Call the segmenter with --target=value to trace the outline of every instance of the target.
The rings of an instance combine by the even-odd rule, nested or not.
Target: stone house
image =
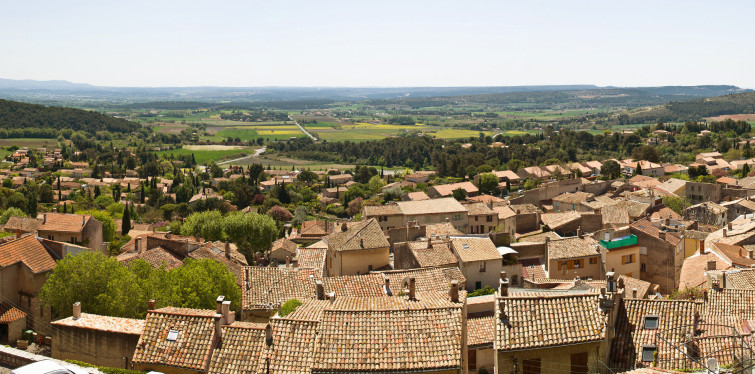
[[[376,219],[369,219],[352,226],[347,230],[326,236],[323,240],[328,247],[326,262],[326,275],[331,276],[365,274],[375,270],[388,268],[390,264],[389,244]]]
[[[455,190],[460,189],[464,190],[468,197],[475,196],[479,194],[479,189],[471,182],[467,181],[457,183],[447,184],[431,186],[427,191],[428,196],[432,198],[452,197]]]
[[[271,262],[279,264],[284,264],[289,265],[293,260],[297,253],[297,244],[285,238],[281,238],[272,243],[269,257]]]
[[[720,227],[725,226],[729,220],[727,217],[728,209],[712,201],[707,201],[702,203],[701,203],[685,208],[682,213],[685,220],[694,221],[698,222],[700,224],[710,225]]]
[[[364,206],[362,209],[362,215],[363,219],[375,218],[383,230],[387,230],[392,228],[405,227],[414,224],[425,226],[440,223],[450,222],[457,230],[464,233],[468,231],[468,210],[460,203],[453,198],[442,198],[438,199],[413,201],[400,201],[395,204],[391,204],[379,206]]]
[[[51,240],[82,245],[96,251],[100,251],[107,255],[107,249],[103,247],[103,238],[102,223],[98,221],[91,216],[87,215],[52,213],[43,213],[42,224],[37,228],[38,236]]]
[[[450,239],[451,248],[458,260],[459,266],[466,280],[465,288],[470,292],[488,286],[492,288],[496,288],[499,280],[502,264],[502,257],[493,243],[489,238],[469,237],[454,237]]]
[[[363,219],[373,218],[377,220],[382,230],[389,230],[391,229],[405,226],[404,219],[404,215],[399,205],[395,204],[388,204],[386,205],[366,205],[362,207],[362,215]]]
[[[469,222],[468,231],[469,234],[485,234],[493,231],[499,225],[498,213],[491,209],[487,204],[479,202],[479,203],[462,204],[468,211],[468,218]]]
[[[634,222],[630,226],[630,232],[637,237],[640,248],[640,279],[660,286],[660,293],[670,293],[678,287],[682,265],[685,257],[684,243],[679,233],[662,230],[646,218]]]
[[[577,277],[585,279],[601,279],[604,272],[600,254],[597,248],[597,242],[591,238],[572,237],[556,240],[551,240],[546,236],[545,244],[546,248],[545,257],[545,262],[546,270],[550,278],[563,279],[571,279]]]
[[[718,202],[722,200],[722,195],[723,185],[715,183],[690,182],[692,181],[686,183],[685,188],[685,196],[689,199],[692,204],[696,204],[709,201]]]
[[[614,272],[620,276],[633,277],[640,277],[640,249],[636,235],[630,235],[612,238],[610,233],[606,233],[606,238],[600,240],[600,248],[605,264],[605,271]]]

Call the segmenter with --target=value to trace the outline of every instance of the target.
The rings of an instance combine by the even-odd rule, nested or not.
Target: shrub
[[[302,305],[302,302],[296,299],[290,299],[283,304],[281,305],[280,314],[279,312],[280,317],[284,317],[289,314],[293,312],[301,305]]]

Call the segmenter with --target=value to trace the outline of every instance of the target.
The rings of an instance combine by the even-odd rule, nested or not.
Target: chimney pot
[[[154,310],[155,308],[155,303],[156,303],[154,299],[150,299],[148,303],[148,309],[150,310]]]
[[[75,320],[81,318],[81,303],[79,302],[77,302],[73,304],[73,313],[72,311],[73,319]]]
[[[722,232],[722,236],[725,237],[729,236],[728,235],[728,233],[727,228],[724,228]]]
[[[215,328],[216,338],[218,341],[218,346],[219,348],[222,344],[222,330],[221,325],[222,315],[220,314],[215,314],[214,316]]]
[[[499,293],[501,297],[506,297],[508,296],[509,286],[509,282],[507,278],[507,274],[505,271],[501,271],[500,273],[499,288]]]
[[[336,293],[335,292],[331,292],[327,295],[330,302],[334,302],[336,297]]]
[[[290,267],[290,256],[287,255],[285,260],[286,264],[286,268]]]
[[[450,218],[448,217],[446,217],[445,220],[446,223],[450,222]]]
[[[226,298],[222,295],[221,295],[217,297],[216,302],[216,313],[220,314],[222,311],[222,304],[225,299]]]
[[[412,276],[409,280],[409,298],[412,300],[416,300],[416,279],[413,277]]]
[[[730,221],[727,225],[727,229],[730,231],[732,230],[732,226],[733,227],[731,222]]]
[[[661,240],[665,240],[666,238],[666,232],[662,230],[660,231],[659,232],[659,237]]]
[[[451,286],[449,294],[451,301],[451,302],[458,303],[459,301],[459,284],[458,280],[452,280],[451,282]]]
[[[226,241],[225,243],[224,250],[226,259],[230,259],[231,258],[230,243]]]
[[[707,270],[716,270],[717,266],[716,261],[714,260],[709,260],[707,263]]]
[[[365,248],[364,243],[364,239],[362,238],[360,238],[360,246],[361,248]]]
[[[316,292],[318,300],[324,300],[325,298],[324,286],[322,281],[320,280],[316,280],[315,283],[316,288]]]
[[[235,316],[231,313],[230,309],[231,301],[223,301],[222,306],[223,325],[229,325],[234,322],[234,318]]]

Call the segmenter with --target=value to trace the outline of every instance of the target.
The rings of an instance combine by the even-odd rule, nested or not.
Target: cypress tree
[[[131,228],[130,223],[130,215],[129,204],[127,203],[125,208],[124,211],[122,219],[122,235],[127,235]]]

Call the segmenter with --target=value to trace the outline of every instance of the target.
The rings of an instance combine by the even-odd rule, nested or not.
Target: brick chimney
[[[509,286],[509,282],[507,277],[507,273],[505,271],[501,271],[500,273],[499,288],[499,293],[501,297],[506,297],[508,296]]]
[[[216,313],[219,314],[222,312],[222,303],[224,302],[225,298],[223,295],[219,295],[216,300]]]
[[[194,238],[196,242],[201,242],[201,238],[199,234],[198,233],[194,236],[196,237]]]
[[[223,325],[229,325],[233,323],[235,319],[235,316],[230,310],[231,301],[223,301],[222,306]]]
[[[225,243],[224,250],[225,255],[226,259],[230,259],[231,257],[230,243],[226,241]]]
[[[451,302],[458,303],[459,301],[459,284],[458,280],[452,280],[451,283],[451,287],[449,293],[450,298]]]
[[[155,303],[156,303],[154,299],[150,299],[148,303],[148,310],[154,310],[155,308]]]
[[[81,318],[81,303],[79,302],[77,302],[73,304],[73,306],[72,315],[74,320]]]
[[[409,299],[414,300],[416,300],[416,279],[413,277],[412,276],[409,280],[409,289],[408,296],[409,294]]]
[[[716,270],[717,266],[717,265],[715,260],[710,260],[708,261],[707,262],[707,270]]]
[[[315,282],[317,299],[320,300],[325,300],[325,295],[324,286],[321,280],[316,280]]]
[[[222,315],[220,314],[215,314],[214,317],[215,332],[217,341],[217,348],[221,348],[222,346],[222,327],[221,329],[222,321]]]

